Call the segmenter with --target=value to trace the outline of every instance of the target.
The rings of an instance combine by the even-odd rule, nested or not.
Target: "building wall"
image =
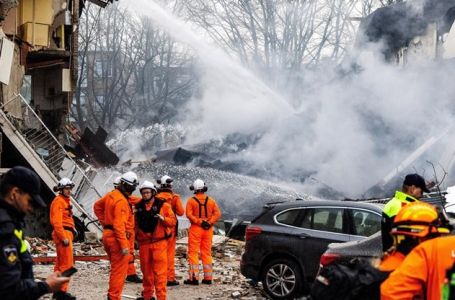
[[[20,50],[17,45],[14,50],[14,55],[12,64],[11,69],[12,67],[10,78],[8,86],[0,82],[0,103],[5,103],[14,97],[15,94],[19,93],[22,84],[22,80],[25,73],[25,69],[20,63]],[[21,106],[20,99],[15,99],[4,106],[3,110],[7,111],[15,117],[18,118],[22,118]],[[6,38],[1,27],[0,29],[0,38]]]

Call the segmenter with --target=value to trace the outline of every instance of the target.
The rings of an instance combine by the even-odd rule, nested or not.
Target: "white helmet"
[[[113,182],[114,187],[118,187],[120,184],[121,180],[121,176],[119,176],[115,178]]]
[[[207,187],[204,181],[200,179],[196,179],[192,185],[190,186],[190,190],[195,191],[193,192],[203,191],[201,192],[206,192],[208,188]]]
[[[123,182],[129,185],[134,186],[134,187],[138,185],[138,180],[137,176],[134,172],[130,171],[127,172],[120,176],[120,182]]]
[[[154,192],[156,195],[157,190],[153,183],[149,181],[146,180],[140,185],[139,190],[140,191],[142,191],[144,189],[150,189],[152,190],[152,194]]]
[[[72,188],[76,185],[68,178],[65,177],[61,179],[60,180],[57,184],[57,189],[59,189],[59,190],[67,187]]]
[[[157,183],[161,185],[159,186],[162,188],[167,188],[171,187],[171,182],[172,184],[173,180],[170,176],[166,175],[165,175],[158,179],[157,178]]]

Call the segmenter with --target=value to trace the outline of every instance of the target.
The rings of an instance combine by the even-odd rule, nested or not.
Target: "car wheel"
[[[299,266],[293,261],[289,259],[284,258],[280,259],[275,259],[266,265],[262,273],[262,281],[265,292],[274,299],[292,299],[299,294],[303,281],[301,272]]]

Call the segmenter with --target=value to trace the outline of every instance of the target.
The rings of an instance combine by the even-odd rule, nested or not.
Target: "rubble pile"
[[[26,239],[30,245],[30,251],[33,257],[56,257],[56,250],[54,242],[51,240],[47,240],[39,238],[34,238],[26,237]],[[106,255],[103,245],[98,241],[97,242],[85,243],[74,243],[73,246],[75,256],[101,256]]]
[[[30,247],[30,253],[34,256],[56,256],[56,252],[55,245],[52,241],[46,240],[39,238],[26,237],[25,240],[29,243]]]
[[[214,277],[212,286],[193,286],[183,285],[182,281],[188,277],[187,248],[187,237],[182,238],[177,241],[175,264],[176,268],[176,279],[182,283],[178,286],[168,288],[168,299],[180,299],[183,293],[187,299],[197,299],[201,300],[214,299],[241,299],[245,300],[266,299],[259,284],[254,286],[240,273],[240,259],[245,243],[243,242],[216,235],[213,240],[212,254],[213,254]],[[93,261],[75,261],[75,267],[79,270],[73,277],[70,290],[79,299],[103,299],[108,286],[109,260],[101,258]],[[28,238],[33,256],[55,256],[55,247],[53,242],[36,238]],[[92,241],[88,243],[74,243],[75,256],[104,256],[105,252],[101,243]],[[35,278],[43,280],[53,270],[53,264],[37,264],[35,268]],[[128,297],[136,297],[140,295],[142,288],[141,284],[126,283],[124,294]],[[138,274],[142,277],[138,258],[136,264]],[[41,299],[50,299],[46,296]]]

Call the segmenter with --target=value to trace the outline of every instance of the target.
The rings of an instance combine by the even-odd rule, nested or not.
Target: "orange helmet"
[[[401,209],[395,218],[391,232],[394,235],[403,235],[417,237],[425,237],[431,233],[438,234],[447,234],[451,232],[442,221],[439,216],[439,214],[435,207],[427,203],[418,201],[418,202],[410,203]]]

